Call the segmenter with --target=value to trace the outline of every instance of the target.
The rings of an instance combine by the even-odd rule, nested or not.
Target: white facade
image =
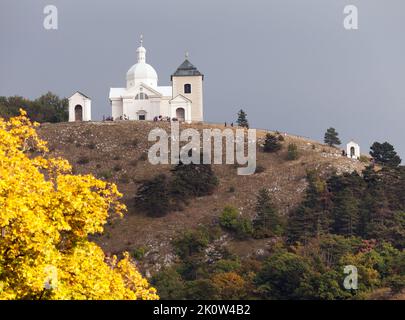
[[[80,121],[91,121],[91,99],[87,96],[80,92],[76,92],[68,99],[69,101],[69,122]]]
[[[360,153],[360,145],[353,141],[351,141],[347,144],[346,149],[346,153],[348,158],[355,159],[359,159],[361,154]]]
[[[114,120],[124,119],[135,120],[153,120],[160,117],[176,118],[180,121],[192,122],[193,121],[203,121],[202,86],[203,75],[186,59],[176,72],[172,76],[173,86],[158,86],[158,76],[154,68],[150,65],[146,63],[146,50],[143,46],[143,42],[141,37],[141,45],[137,50],[137,63],[128,70],[126,77],[126,88],[111,88],[109,95],[112,111],[112,116]],[[175,84],[181,82],[181,86]]]

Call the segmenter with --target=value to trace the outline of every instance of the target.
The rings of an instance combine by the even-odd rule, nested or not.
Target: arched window
[[[191,94],[191,84],[185,84],[184,87],[184,93],[187,94]]]
[[[137,94],[135,98],[135,100],[148,100],[149,98],[147,94],[140,92],[142,93]]]

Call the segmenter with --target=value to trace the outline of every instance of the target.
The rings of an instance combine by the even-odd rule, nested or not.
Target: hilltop
[[[133,252],[141,247],[146,253],[140,267],[147,275],[152,274],[164,265],[170,265],[175,258],[171,244],[174,237],[181,231],[194,228],[201,224],[208,224],[217,219],[224,206],[229,204],[237,208],[244,215],[252,217],[257,191],[261,188],[266,188],[270,191],[276,206],[282,214],[286,215],[299,204],[302,199],[307,183],[305,178],[308,170],[316,169],[322,174],[326,176],[335,171],[339,174],[345,172],[362,171],[366,164],[342,156],[340,149],[328,147],[318,142],[301,137],[280,133],[284,138],[282,150],[277,153],[269,153],[257,152],[257,165],[259,172],[249,176],[238,176],[234,165],[213,165],[213,169],[219,180],[219,186],[213,195],[194,199],[183,211],[173,212],[162,218],[151,218],[134,208],[134,197],[139,186],[145,179],[149,179],[158,173],[168,173],[173,166],[167,165],[152,166],[147,159],[147,151],[152,144],[147,139],[149,131],[158,126],[170,132],[170,124],[163,122],[118,121],[107,122],[42,124],[38,131],[41,137],[48,142],[52,156],[60,156],[69,160],[77,174],[92,174],[100,178],[116,183],[123,196],[122,201],[128,206],[128,212],[123,219],[109,223],[105,229],[104,235],[95,239],[108,254],[119,254],[124,251]],[[268,240],[235,240],[227,235],[220,239],[230,251],[243,258],[255,252],[265,251]],[[300,155],[299,159],[294,161],[285,160],[288,143],[297,144]],[[201,124],[182,124],[180,129],[193,128],[200,130],[207,128],[225,129],[223,125]],[[264,142],[264,136],[269,131],[257,130],[258,145]]]

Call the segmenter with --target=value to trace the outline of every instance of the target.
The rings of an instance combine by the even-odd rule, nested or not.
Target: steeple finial
[[[140,37],[140,45],[142,48],[143,44],[143,34],[141,34]]]
[[[185,53],[185,59],[188,59],[189,57],[189,53],[187,50]]]

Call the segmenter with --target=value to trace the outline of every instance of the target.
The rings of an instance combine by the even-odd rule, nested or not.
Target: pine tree
[[[281,217],[272,203],[270,195],[267,189],[260,189],[257,197],[256,212],[256,217],[253,221],[254,233],[255,237],[259,238],[263,238],[273,236],[278,236],[282,234],[283,229]]]
[[[302,242],[306,242],[314,237],[319,237],[325,234],[329,233],[331,225],[331,203],[329,191],[326,186],[326,182],[322,180],[316,172],[309,172],[307,175],[308,186],[306,192],[305,198],[301,205],[294,211],[290,215],[287,228],[288,242],[293,243],[298,241]]]
[[[249,128],[249,124],[247,119],[247,115],[242,109],[238,112],[238,116],[237,123],[240,127]]]
[[[382,143],[376,142],[374,142],[374,143],[371,147],[370,155],[374,158],[375,162],[384,165],[392,167],[396,167],[400,164],[402,160],[401,159],[397,154],[393,146],[387,142]]]
[[[267,133],[265,139],[264,145],[263,147],[263,151],[266,152],[270,153],[279,151],[282,147],[282,145],[277,137],[269,133]]]
[[[327,129],[327,130],[324,137],[324,142],[330,146],[339,145],[341,145],[341,142],[335,129],[331,127],[332,128]]]
[[[169,212],[171,208],[169,195],[168,180],[164,174],[160,174],[150,180],[144,182],[140,187],[135,198],[135,204],[138,208],[146,213],[151,216],[160,217],[165,215]]]
[[[334,204],[334,209],[333,211],[335,219],[335,232],[347,236],[351,236],[355,235],[358,228],[360,214],[359,209],[359,202],[354,196],[352,191],[348,188],[338,193],[335,199]]]

